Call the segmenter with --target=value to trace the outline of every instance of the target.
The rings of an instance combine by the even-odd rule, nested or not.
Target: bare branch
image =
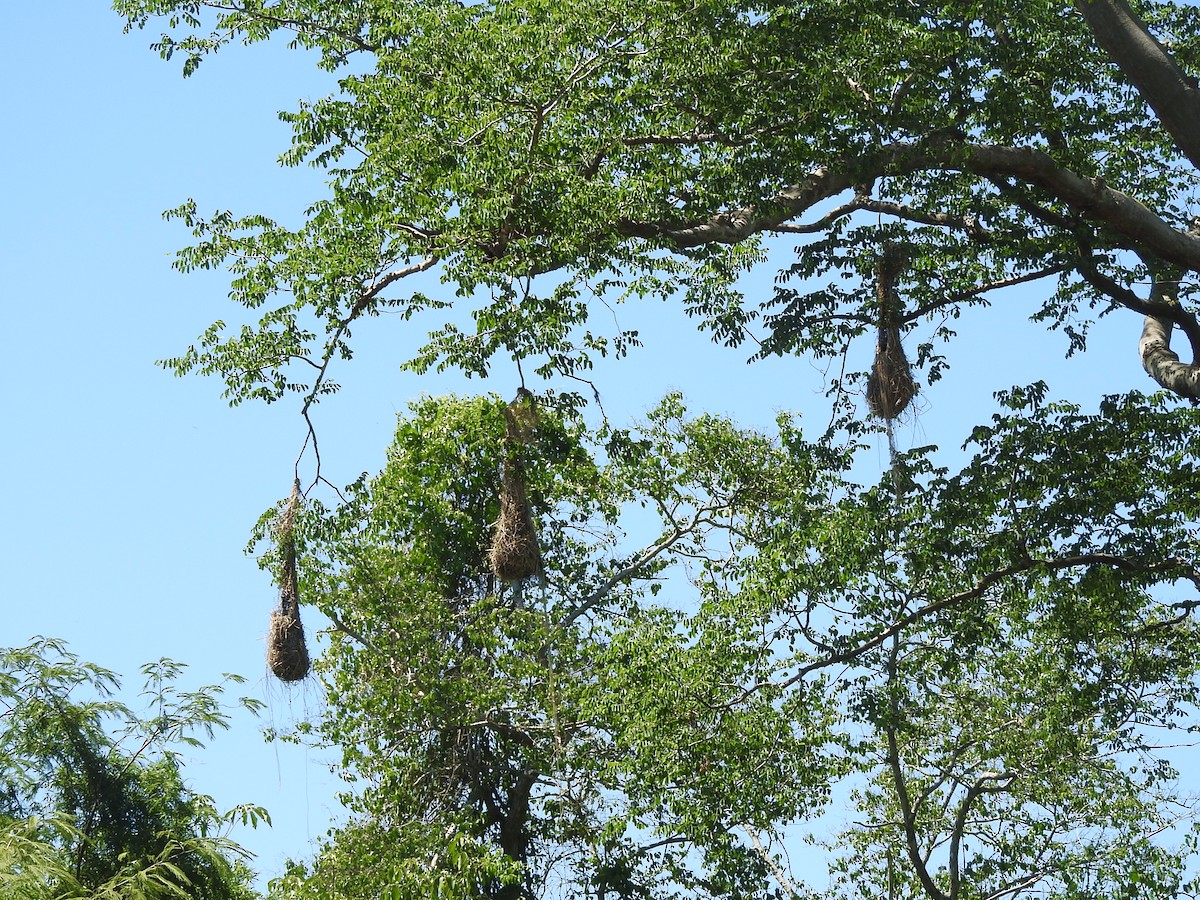
[[[940,212],[927,212],[915,209],[905,204],[867,198],[860,205],[861,210],[887,215],[922,224],[964,231],[972,238],[984,242],[990,237],[990,233],[973,216],[956,216]]]
[[[335,629],[356,641],[364,648],[381,657],[388,658],[387,654],[381,653],[376,646],[358,631],[345,624],[334,612],[329,611],[325,613],[331,621]]]
[[[868,198],[858,196],[854,200],[835,209],[820,219],[808,224],[794,224],[785,222],[773,227],[769,230],[778,233],[805,234],[817,233],[825,231],[839,219],[865,208],[862,203]]]
[[[384,276],[362,293],[356,300],[347,314],[339,323],[327,341],[317,375],[301,406],[301,413],[308,425],[308,434],[301,452],[301,458],[310,438],[316,447],[316,434],[308,414],[310,409],[326,380],[328,369],[337,351],[342,336],[351,323],[366,310],[369,305],[384,289],[402,278],[427,270],[437,263],[439,257],[431,256],[418,263]],[[319,476],[319,455],[318,457],[318,478]]]

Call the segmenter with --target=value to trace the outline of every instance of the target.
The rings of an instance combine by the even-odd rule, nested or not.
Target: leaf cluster
[[[215,730],[228,727],[229,711],[219,702],[224,684],[183,692],[174,687],[183,665],[164,659],[143,668],[148,715],[140,715],[114,698],[120,683],[115,673],[79,660],[58,640],[40,639],[29,645],[0,652],[0,784],[0,892],[7,896],[65,900],[76,897],[148,900],[170,897],[248,900],[255,895],[249,886],[248,853],[227,838],[228,825],[236,821],[252,824],[269,820],[265,811],[249,804],[221,814],[208,797],[192,790],[184,782],[179,747],[201,747],[197,734],[211,736]],[[241,680],[227,675],[227,684]]]

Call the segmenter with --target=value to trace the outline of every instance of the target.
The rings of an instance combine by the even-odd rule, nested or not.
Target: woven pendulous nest
[[[280,607],[272,612],[268,639],[267,662],[273,674],[283,682],[293,682],[303,679],[308,674],[310,663],[299,607],[295,535],[295,523],[300,501],[299,480],[294,483],[292,493],[276,525],[276,537],[279,550],[278,580],[280,591]]]
[[[916,386],[900,338],[898,329],[891,327],[881,327],[874,361],[868,380],[866,398],[869,407],[874,414],[886,419],[894,419],[907,407],[916,393]]]
[[[500,579],[506,581],[518,581],[540,574],[542,570],[542,560],[527,494],[527,486],[522,464],[511,454],[505,461],[502,475],[500,497],[500,514],[495,527],[489,558],[493,572]]]
[[[506,425],[506,440],[512,444],[521,445],[528,445],[534,442],[536,430],[539,423],[539,416],[534,395],[525,388],[519,388],[515,399],[505,407],[504,414]]]
[[[307,650],[303,626],[300,619],[298,607],[294,606],[288,611],[278,610],[272,611],[268,639],[267,663],[272,673],[280,680],[286,682],[295,682],[305,678],[310,668],[310,658]]]
[[[868,380],[866,398],[869,407],[874,414],[888,420],[896,418],[909,404],[916,393],[916,386],[901,341],[899,327],[901,302],[896,290],[896,280],[907,264],[907,255],[903,248],[889,243],[884,246],[876,267],[879,319],[879,329],[874,362]]]

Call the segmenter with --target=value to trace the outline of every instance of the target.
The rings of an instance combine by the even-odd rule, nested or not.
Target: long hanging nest
[[[500,494],[500,514],[495,526],[489,560],[495,576],[503,581],[518,581],[536,576],[542,572],[542,559],[528,496],[528,487],[520,450],[533,441],[537,423],[537,411],[531,394],[523,388],[505,410],[506,430],[505,444],[506,454],[502,471]]]
[[[506,440],[513,444],[527,446],[535,440],[536,429],[539,423],[539,416],[534,395],[524,387],[518,389],[516,397],[504,410],[506,426]]]
[[[895,288],[895,282],[904,265],[904,255],[891,245],[885,247],[877,268],[877,281],[879,308],[879,327],[875,357],[867,385],[866,400],[872,413],[889,421],[894,419],[907,408],[917,390],[900,338],[900,303]]]
[[[292,492],[275,526],[279,558],[278,581],[280,592],[279,607],[272,611],[268,638],[267,661],[272,672],[280,681],[293,682],[301,680],[308,674],[310,663],[299,607],[295,533],[295,524],[300,504],[300,485],[298,479],[294,482]]]

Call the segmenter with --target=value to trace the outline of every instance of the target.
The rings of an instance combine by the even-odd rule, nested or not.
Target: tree
[[[251,900],[246,853],[224,835],[230,823],[266,821],[266,812],[249,804],[220,814],[210,798],[188,788],[183,781],[178,746],[202,747],[194,733],[208,734],[227,726],[228,715],[220,704],[221,685],[181,693],[173,685],[183,666],[165,659],[143,667],[153,715],[143,719],[112,697],[120,682],[113,672],[81,662],[58,641],[42,638],[27,646],[4,650],[0,657],[0,715],[5,727],[0,739],[0,767],[5,791],[0,803],[0,896],[18,898],[129,898],[133,900],[185,897],[207,900]]]
[[[509,362],[540,377],[542,418],[527,442],[511,440],[499,399],[423,401],[400,424],[388,466],[328,508],[311,498],[299,528],[301,588],[333,621],[330,650],[317,664],[331,700],[324,718],[297,731],[342,749],[349,778],[361,779],[353,822],[275,884],[278,896],[526,895],[965,898],[1175,896],[1185,885],[1193,808],[1175,791],[1165,733],[1190,728],[1196,697],[1196,413],[1176,400],[1200,398],[1200,371],[1169,348],[1176,326],[1200,350],[1190,273],[1200,271],[1195,211],[1200,13],[1193,6],[1099,0],[1060,3],[715,2],[385,2],[117,0],[130,28],[166,18],[160,53],[183,54],[185,75],[226,43],[286,33],[341,76],[337,93],[287,114],[295,135],[284,162],[324,167],[331,187],[295,231],[262,216],[202,215],[192,200],[171,212],[196,234],[178,268],[229,266],[234,301],[261,314],[238,330],[218,322],[168,368],[221,375],[231,402],[296,395],[312,439],[311,405],[334,390],[332,364],[352,354],[352,331],[383,310],[434,316],[449,303],[405,288],[406,279],[437,267],[459,298],[409,367],[483,374]],[[914,349],[924,379],[941,378],[952,319],[1018,284],[1046,286],[1037,319],[1084,348],[1092,316],[1133,311],[1143,319],[1140,353],[1148,373],[1175,397],[1107,397],[1096,414],[1049,400],[1044,382],[1011,391],[967,443],[974,456],[953,475],[928,449],[899,453],[878,485],[859,488],[851,470],[863,431],[889,427],[898,403],[863,423],[851,407],[862,372],[833,383],[842,414],[815,440],[788,417],[768,436],[666,401],[642,426],[598,420],[576,393],[596,355],[626,356],[639,340],[589,317],[601,303],[649,295],[675,298],[731,352],[836,357],[862,335],[877,335],[881,357],[923,322],[935,337]],[[524,468],[544,556],[543,578],[509,583],[489,575],[487,551],[513,453]],[[789,841],[836,798],[858,821],[829,845],[827,885],[788,864]],[[737,277],[764,262],[767,242],[796,242],[772,296],[756,304],[739,292]]]
[[[1190,75],[1197,51],[1195,7],[1164,3],[1144,7],[1169,49],[1119,0],[1080,0],[1077,11],[1053,3],[889,4],[677,2],[615,3],[581,9],[545,2],[327,5],[307,0],[237,5],[123,0],[115,5],[135,27],[163,14],[180,33],[157,44],[163,54],[186,53],[185,72],[236,36],[252,42],[286,30],[333,71],[355,60],[338,93],[289,114],[296,135],[286,163],[311,162],[330,171],[331,196],[316,203],[305,226],[292,232],[261,216],[200,215],[191,201],[174,211],[202,241],[179,258],[180,268],[232,266],[234,299],[254,309],[281,295],[257,327],[227,336],[215,327],[172,366],[222,374],[234,401],[301,391],[310,401],[327,388],[325,363],[346,351],[353,322],[390,307],[410,315],[436,303],[420,294],[403,295],[404,278],[438,265],[461,290],[490,300],[474,311],[480,327],[473,336],[447,324],[412,367],[445,364],[482,372],[496,354],[536,359],[545,373],[574,374],[591,352],[622,352],[633,335],[589,334],[586,314],[596,295],[679,292],[699,323],[721,340],[740,345],[753,324],[763,325],[762,352],[834,354],[880,319],[871,292],[853,288],[872,273],[883,241],[899,240],[908,258],[898,322],[904,330],[982,304],[1000,286],[1053,280],[1040,316],[1083,344],[1087,309],[1131,310],[1148,319],[1142,357],[1158,382],[1187,397],[1196,394],[1196,371],[1173,360],[1167,341],[1176,325],[1196,344],[1200,330],[1188,308],[1191,286],[1179,276],[1200,267],[1200,238],[1191,233],[1195,143],[1186,131],[1200,107]],[[736,293],[732,278],[759,260],[760,239],[767,234],[804,236],[774,298],[755,308]],[[526,280],[553,270],[561,279],[541,297]],[[211,31],[200,23],[205,9],[219,10]]]
[[[310,868],[298,867],[275,884],[277,897],[358,897],[390,888],[396,896],[540,896],[805,896],[812,887],[778,855],[778,842],[850,787],[858,813],[871,825],[837,837],[832,896],[1002,897],[1037,892],[1078,896],[1170,896],[1183,878],[1185,859],[1155,838],[1189,807],[1173,791],[1170,758],[1158,751],[1197,700],[1194,600],[1163,599],[1162,588],[1200,583],[1195,557],[1197,413],[1136,396],[1108,402],[1099,416],[1049,404],[1036,391],[1007,397],[1008,414],[976,432],[977,457],[953,478],[916,452],[906,462],[913,485],[900,505],[890,482],[863,491],[847,477],[853,454],[823,441],[808,443],[787,419],[773,439],[711,417],[688,418],[677,397],[664,404],[641,431],[607,436],[605,465],[589,459],[600,447],[546,419],[526,462],[546,549],[544,583],[503,584],[490,575],[485,556],[500,487],[504,404],[498,400],[424,400],[401,423],[384,473],[360,484],[335,510],[313,505],[305,516],[302,591],[333,619],[332,645],[321,661],[329,703],[322,720],[299,729],[341,749],[346,769],[361,788],[350,801],[357,818],[332,836]],[[655,542],[630,552],[617,512],[633,496],[659,512]],[[681,605],[653,602],[663,573],[689,559],[693,568]],[[1102,478],[1082,476],[1127,442]]]

